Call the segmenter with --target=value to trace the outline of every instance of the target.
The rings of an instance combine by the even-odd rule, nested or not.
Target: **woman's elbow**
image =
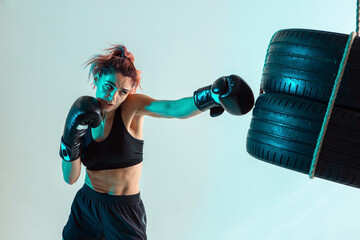
[[[64,176],[63,178],[66,183],[70,185],[72,185],[78,180],[78,176],[77,178],[71,178]]]
[[[64,178],[64,180],[67,184],[71,185],[75,182],[72,182],[68,179]]]

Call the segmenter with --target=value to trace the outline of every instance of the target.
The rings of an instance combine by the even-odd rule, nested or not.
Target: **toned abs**
[[[104,170],[91,170],[87,169],[86,174],[85,183],[92,188],[97,191],[102,193],[106,193],[112,195],[131,195],[139,193],[139,183],[141,175],[142,167],[142,162],[136,165],[124,168]],[[128,104],[123,104],[122,109],[122,117],[124,124],[129,132],[133,137],[138,139],[142,139],[142,135],[143,117],[136,116],[126,105]],[[109,134],[113,124],[114,114],[112,118],[106,119],[105,126],[101,129],[94,129],[93,134],[93,138],[98,142],[104,141]]]

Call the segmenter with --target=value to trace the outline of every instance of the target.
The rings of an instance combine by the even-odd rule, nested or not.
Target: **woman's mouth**
[[[104,105],[104,107],[111,107],[114,105],[112,104],[111,104],[105,101],[103,101]]]

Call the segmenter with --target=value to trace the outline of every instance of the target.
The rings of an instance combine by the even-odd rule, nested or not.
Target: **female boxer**
[[[62,168],[64,180],[69,184],[75,183],[80,175],[81,163],[86,167],[85,184],[77,193],[73,202],[69,218],[63,230],[63,240],[80,239],[146,239],[146,215],[143,203],[140,197],[139,181],[141,176],[143,156],[143,126],[144,116],[148,116],[160,118],[177,118],[186,119],[209,109],[211,116],[219,116],[225,109],[232,114],[240,115],[247,113],[253,107],[254,101],[253,93],[246,83],[239,77],[235,75],[220,78],[212,85],[199,89],[194,92],[193,96],[173,101],[159,101],[142,94],[134,94],[140,83],[140,72],[135,68],[133,55],[122,45],[114,45],[103,55],[99,55],[87,61],[87,66],[91,65],[90,73],[93,77],[94,84],[96,88],[96,98],[85,96],[78,98],[72,106],[67,116],[63,135],[61,139],[60,154],[62,158]]]

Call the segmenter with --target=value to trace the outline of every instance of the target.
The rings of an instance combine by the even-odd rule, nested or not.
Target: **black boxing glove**
[[[220,115],[223,113],[224,109],[231,114],[236,115],[244,115],[252,109],[254,105],[254,97],[253,93],[251,89],[243,79],[236,75],[231,75],[222,77],[216,80],[213,84],[203,88],[201,88],[194,92],[194,100],[195,104],[201,111],[205,111],[210,109],[210,116],[215,117]]]
[[[213,94],[211,90],[211,85],[207,86],[199,89],[194,92],[193,96],[194,102],[197,108],[202,111],[206,111],[206,110],[210,109],[210,114],[213,118],[220,115],[224,112],[224,108],[219,104],[219,101],[214,100]]]
[[[231,114],[236,115],[243,115],[249,112],[253,108],[254,104],[254,97],[253,93],[251,89],[245,81],[240,77],[236,75],[229,75],[231,76],[222,77],[215,81],[212,86],[211,91],[215,94],[219,96],[219,100],[221,105],[225,110]]]
[[[75,101],[71,107],[66,119],[63,135],[61,139],[60,154],[61,158],[66,161],[74,161],[80,157],[80,153],[81,141],[87,130],[88,126],[94,128],[100,125],[102,120],[101,111],[101,107],[97,99],[92,97],[86,96],[82,96]]]

